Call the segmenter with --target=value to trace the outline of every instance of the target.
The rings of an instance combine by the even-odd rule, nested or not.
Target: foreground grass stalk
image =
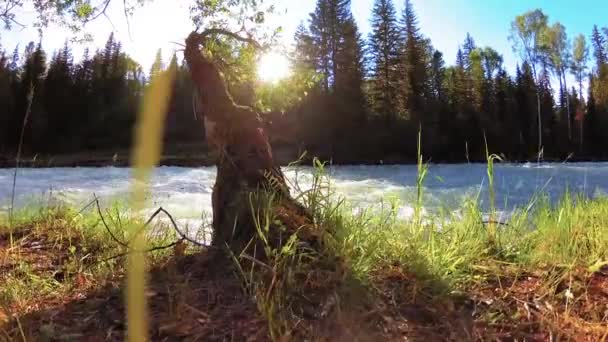
[[[496,197],[494,183],[495,174],[494,173],[494,161],[502,161],[501,157],[495,154],[490,154],[488,148],[487,139],[484,132],[484,137],[486,153],[487,167],[488,184],[489,198],[489,205],[490,207],[488,227],[489,235],[489,241],[491,245],[495,245],[497,242],[497,227],[496,208],[495,199]]]
[[[143,108],[139,116],[135,136],[135,146],[133,163],[135,167],[135,174],[133,188],[132,208],[136,213],[145,208],[146,185],[150,177],[152,169],[158,164],[162,147],[162,137],[166,114],[169,102],[170,89],[174,76],[174,70],[170,68],[169,70],[158,75],[151,82],[144,97]],[[137,252],[129,254],[128,264],[126,302],[127,300],[128,341],[148,341],[148,335],[145,292],[145,254],[137,251],[145,250],[145,238],[139,226],[130,228],[131,249]]]
[[[30,83],[30,89],[27,96],[27,106],[24,117],[21,129],[17,153],[16,155],[15,168],[13,176],[12,188],[11,197],[11,203],[9,209],[9,233],[10,245],[12,249],[14,245],[13,233],[14,223],[13,219],[16,191],[17,175],[19,167],[25,131],[29,118],[35,90],[34,86]]]
[[[422,220],[423,198],[424,192],[424,183],[426,176],[428,172],[428,165],[423,162],[423,158],[421,148],[421,143],[422,129],[419,130],[417,145],[417,195],[415,209],[415,225],[421,230]]]

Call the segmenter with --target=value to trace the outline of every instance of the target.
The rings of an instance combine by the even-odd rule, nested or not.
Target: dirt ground
[[[362,286],[338,299],[339,303],[330,315],[320,320],[292,322],[293,332],[277,339],[284,341],[545,341],[553,340],[607,341],[608,335],[608,268],[585,277],[574,276],[557,285],[549,297],[540,273],[520,273],[515,275],[508,268],[457,294],[437,296],[420,289],[420,281],[398,265],[375,271],[373,285]],[[260,312],[254,298],[245,290],[232,261],[219,251],[205,250],[193,254],[168,257],[150,270],[146,295],[148,302],[150,339],[155,341],[270,341],[268,322]],[[73,278],[69,291],[60,295],[43,295],[30,302],[0,307],[0,340],[55,341],[124,341],[126,328],[123,295],[123,277],[119,275],[106,279],[102,287],[84,273]],[[15,236],[20,239],[19,259],[32,265],[32,272],[41,276],[52,276],[62,282],[62,268],[69,255],[54,248],[44,236],[23,240],[23,236]],[[4,283],[14,267],[15,251],[9,248],[7,236],[0,236],[0,283]]]

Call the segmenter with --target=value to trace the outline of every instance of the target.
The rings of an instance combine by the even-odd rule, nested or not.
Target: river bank
[[[150,340],[261,341],[309,340],[322,341],[395,341],[405,339],[436,341],[460,341],[513,340],[546,341],[552,338],[581,341],[602,341],[607,337],[608,310],[608,202],[604,200],[587,201],[565,198],[558,207],[541,209],[532,216],[520,215],[510,222],[509,229],[494,230],[480,222],[478,208],[469,207],[461,218],[444,224],[442,232],[414,223],[397,223],[390,213],[352,216],[333,203],[317,212],[322,226],[331,223],[332,237],[326,248],[344,266],[339,277],[328,273],[325,278],[312,279],[323,293],[329,288],[333,304],[302,312],[295,309],[301,282],[286,275],[298,272],[300,264],[271,259],[263,262],[275,273],[271,285],[264,280],[269,275],[266,267],[256,268],[255,273],[240,273],[248,263],[212,248],[184,243],[170,226],[158,220],[149,230],[166,233],[148,235],[148,286],[146,292],[149,310],[147,318]],[[0,340],[51,340],[124,341],[126,330],[124,296],[124,281],[127,250],[120,244],[124,227],[143,222],[145,218],[126,216],[120,207],[103,207],[100,212],[69,207],[18,210],[11,226],[4,216],[0,219]],[[301,294],[312,300],[322,292]],[[104,215],[108,225],[99,220]],[[532,221],[537,229],[529,230]]]
[[[19,167],[24,168],[82,167],[131,167],[130,153],[127,149],[120,151],[104,151],[49,155],[40,154],[23,156],[19,160]],[[162,154],[158,166],[197,167],[214,166],[216,156],[212,153],[207,152],[206,149],[196,150],[187,149],[182,151],[176,151]],[[335,165],[410,165],[416,163],[416,159],[394,154],[375,158],[354,158],[332,157],[328,155],[324,158],[319,158]],[[296,149],[288,148],[275,148],[274,153],[278,164],[284,167],[298,160],[305,165],[311,165],[313,158],[306,154],[303,159]],[[571,156],[563,159],[543,159],[542,162],[553,163],[603,162],[607,160],[582,157]],[[433,160],[434,164],[487,163],[485,160],[448,159],[444,160]],[[17,163],[16,157],[9,155],[0,155],[0,168],[14,168]],[[538,160],[530,159],[510,160],[505,158],[505,162],[522,164],[529,163],[537,163]]]
[[[304,165],[312,165],[313,156],[335,165],[406,165],[417,164],[417,154],[397,153],[380,154],[376,153],[366,156],[356,150],[344,151],[340,153],[332,153],[329,147],[316,147],[310,152],[301,146],[275,143],[273,147],[274,158],[280,166],[286,166],[298,160]],[[25,168],[80,167],[129,167],[131,163],[129,149],[100,149],[100,150],[53,154],[41,154],[24,153],[19,160],[19,166]],[[183,143],[166,145],[161,155],[159,166],[198,167],[213,166],[217,157],[217,153],[210,149],[206,143]],[[557,158],[543,158],[542,161],[547,163],[602,162],[606,160],[574,154],[570,154]],[[482,159],[468,159],[464,156],[445,159],[427,158],[435,164],[487,163]],[[0,153],[0,168],[14,168],[17,162],[14,154]],[[503,162],[512,163],[537,163],[538,159],[534,157],[527,159],[510,159],[503,156]]]

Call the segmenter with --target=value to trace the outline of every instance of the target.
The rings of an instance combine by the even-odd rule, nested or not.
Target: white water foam
[[[592,197],[605,195],[608,191],[608,163],[577,163],[573,164],[500,164],[495,167],[496,204],[499,210],[508,212],[514,208],[527,205],[535,193],[542,192],[551,200],[558,200],[567,190]],[[57,198],[77,206],[86,204],[95,194],[106,203],[115,200],[127,200],[130,192],[132,169],[106,167],[102,168],[73,168],[19,169],[16,187],[16,206],[22,206],[27,204],[44,205],[52,198]],[[399,204],[398,213],[401,218],[412,217],[414,204],[416,200],[416,165],[399,165],[395,166],[334,166],[327,169],[336,196],[344,197],[354,208],[365,208],[389,204],[396,200]],[[216,173],[215,167],[192,168],[170,167],[161,167],[156,169],[150,183],[150,194],[147,206],[148,213],[162,206],[181,222],[200,226],[202,213],[211,213],[211,195]],[[454,211],[459,208],[465,199],[477,198],[483,207],[487,208],[488,196],[486,167],[482,164],[467,164],[449,165],[439,164],[430,166],[424,189],[424,212],[433,212],[443,209]],[[312,181],[312,169],[308,167],[292,167],[283,169],[291,183],[298,183],[303,190],[310,188]],[[0,169],[0,210],[7,210],[10,204],[13,169]]]

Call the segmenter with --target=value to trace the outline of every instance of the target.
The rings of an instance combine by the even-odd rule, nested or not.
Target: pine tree
[[[398,105],[396,100],[398,95],[399,81],[397,70],[399,59],[399,29],[394,6],[392,0],[376,0],[373,7],[371,23],[372,31],[369,37],[369,54],[371,55],[373,86],[371,95],[374,112],[378,113],[390,120],[394,119],[398,113]]]
[[[585,135],[585,140],[587,144],[587,150],[594,156],[598,157],[605,156],[605,143],[607,139],[605,139],[605,126],[606,120],[602,118],[602,113],[598,109],[594,95],[595,84],[596,80],[594,74],[589,75],[588,96],[587,100],[586,127],[584,130]]]
[[[456,112],[460,120],[463,119],[470,115],[472,110],[470,107],[472,102],[471,93],[469,90],[469,82],[466,69],[466,60],[463,52],[460,48],[457,52],[454,80],[455,84],[455,90],[454,94],[456,106]]]
[[[316,56],[317,52],[311,35],[305,26],[301,23],[297,28],[294,37],[294,53],[293,60],[294,68],[296,73],[308,72],[315,69]]]
[[[165,67],[163,62],[162,59],[162,50],[158,49],[153,63],[150,70],[149,74],[151,79],[156,76],[161,72],[163,71]]]
[[[7,148],[8,142],[6,139],[8,133],[10,118],[13,114],[14,110],[13,105],[13,98],[11,82],[12,72],[10,69],[10,64],[9,59],[2,47],[0,45],[0,108],[4,108],[0,113],[0,153],[3,153]]]
[[[524,62],[521,68],[517,66],[516,87],[516,94],[517,112],[519,115],[519,133],[521,144],[524,148],[525,158],[530,157],[534,152],[534,143],[537,130],[536,110],[535,112],[536,96],[537,92],[532,69],[528,63]]]
[[[501,151],[507,155],[512,156],[516,156],[520,146],[519,124],[515,115],[516,110],[515,103],[515,85],[504,68],[499,67],[494,82],[494,94],[495,118],[496,120],[493,126],[495,138],[492,140],[497,141],[496,151]]]
[[[45,137],[48,141],[52,141],[52,144],[47,144],[45,147],[51,150],[56,148],[62,150],[79,147],[71,139],[77,129],[78,119],[74,116],[77,114],[77,110],[74,106],[73,96],[74,82],[73,60],[69,46],[66,41],[63,48],[54,54],[51,60],[47,74],[44,81],[45,95],[45,107],[48,117],[48,126]]]
[[[596,61],[594,86],[593,91],[594,98],[596,102],[596,111],[603,113],[604,111],[608,112],[608,58],[606,45],[608,37],[604,37],[597,27],[598,26],[594,26],[592,36],[592,43],[594,50],[594,56]]]
[[[465,40],[462,47],[465,66],[466,69],[470,74],[472,65],[471,64],[470,56],[473,51],[477,49],[477,46],[472,36],[467,31],[467,34],[465,38]]]
[[[445,91],[444,87],[445,75],[446,71],[445,62],[443,58],[443,54],[439,51],[435,50],[433,54],[431,63],[429,79],[431,80],[430,85],[431,90],[430,91],[436,103],[438,103],[443,106],[445,99]]]
[[[340,119],[344,121],[336,127],[346,126],[352,129],[360,128],[364,123],[366,119],[366,110],[367,106],[363,92],[363,82],[365,75],[363,49],[363,42],[358,31],[354,18],[352,17],[343,24],[343,41],[338,50],[336,58],[337,65],[336,84],[336,97],[344,101],[342,108],[344,112]],[[346,131],[340,127],[340,134]]]
[[[343,41],[345,24],[352,16],[350,12],[350,0],[318,0],[315,11],[311,14],[309,31],[316,51],[314,53],[316,70],[322,75],[325,92],[330,92],[335,90],[335,82],[337,71],[339,66],[338,57],[339,48]]]
[[[608,61],[608,57],[606,49],[606,40],[599,30],[597,26],[598,25],[594,25],[591,38],[594,51],[594,55],[596,62],[596,67],[599,71]]]
[[[422,37],[419,31],[417,18],[412,4],[410,0],[406,0],[401,25],[403,34],[402,61],[400,68],[400,72],[403,82],[402,91],[402,95],[405,112],[411,121],[417,125],[421,122],[421,113],[424,109],[425,101],[424,96],[427,91],[425,86],[427,85],[427,73],[425,61],[425,51]]]
[[[42,48],[41,44],[35,44],[31,41],[26,48],[24,56],[24,63],[21,76],[21,84],[17,95],[16,102],[17,102],[15,119],[10,126],[16,128],[12,131],[11,140],[16,145],[19,139],[19,133],[25,122],[28,126],[25,131],[23,142],[24,142],[24,151],[33,151],[35,147],[43,144],[44,133],[47,123],[47,117],[43,107],[44,92],[43,81],[46,70],[46,54]],[[30,107],[29,119],[26,123],[25,119],[28,106]],[[29,94],[33,92],[33,97],[30,105]]]

